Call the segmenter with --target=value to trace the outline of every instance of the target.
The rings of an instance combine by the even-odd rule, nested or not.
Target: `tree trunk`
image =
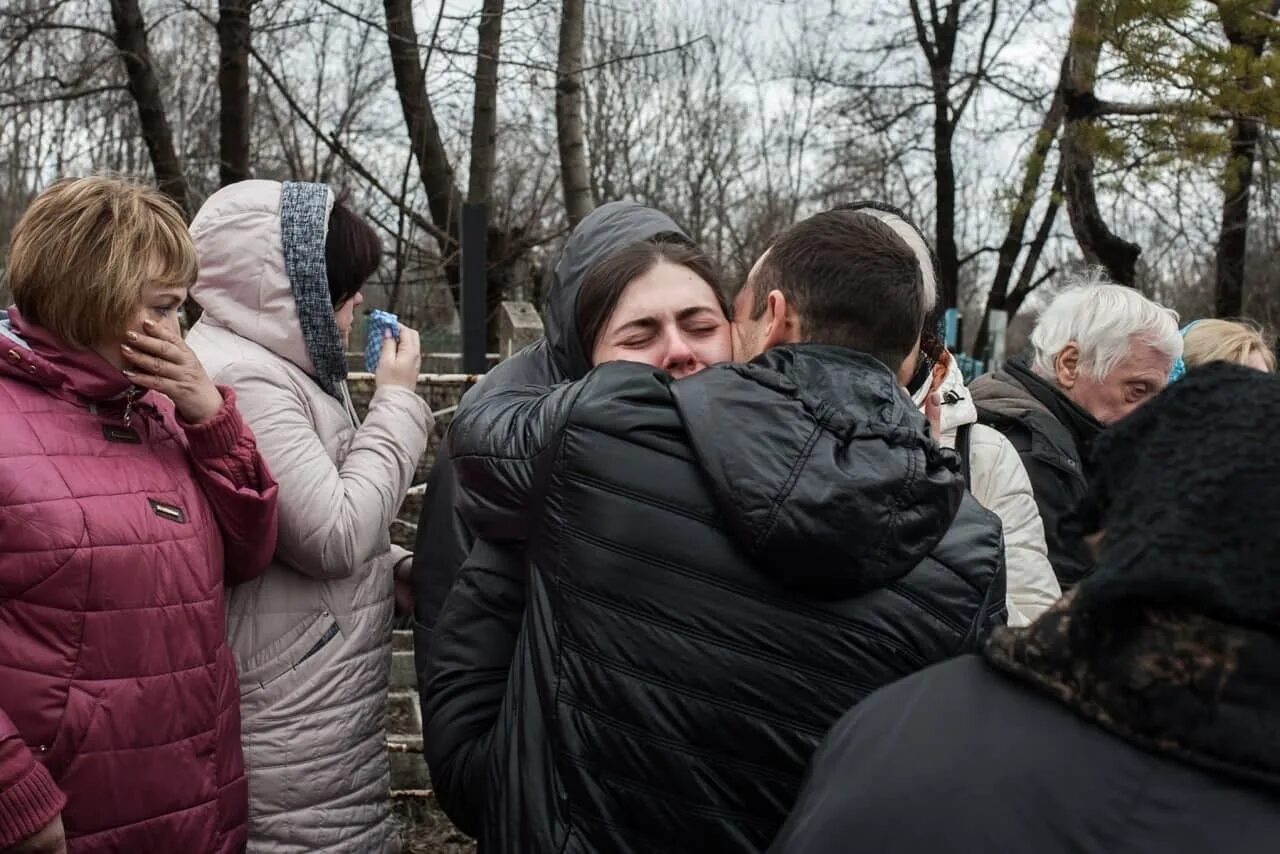
[[[1017,261],[1024,247],[1023,243],[1026,226],[1038,194],[1047,159],[1058,136],[1065,111],[1061,88],[1063,77],[1066,73],[1066,62],[1064,58],[1057,90],[1035,136],[1018,195],[1011,211],[1007,232],[999,250],[997,267],[988,298],[988,309],[1005,309],[1004,303]]]
[[[947,115],[947,105],[943,104],[935,112],[934,133],[936,196],[935,248],[938,257],[940,302],[943,309],[958,306],[959,270],[959,261],[955,235],[956,180],[952,152],[952,140],[955,127]]]
[[[496,156],[496,140],[498,73],[504,0],[484,0],[478,31],[478,47],[469,176],[468,202],[489,204],[493,186]]]
[[[1244,286],[1251,194],[1254,177],[1254,165],[1261,133],[1259,123],[1253,119],[1241,117],[1233,120],[1230,133],[1230,151],[1222,176],[1224,196],[1219,238],[1216,249],[1215,300],[1214,312],[1217,317],[1234,317],[1244,314]],[[1266,30],[1257,26],[1253,19],[1253,10],[1247,6],[1240,8],[1220,6],[1224,33],[1233,48],[1247,50],[1253,61],[1261,57],[1267,45]],[[1242,92],[1252,92],[1265,83],[1251,73],[1236,78]],[[1273,18],[1280,9],[1280,0],[1272,0],[1267,11]]]
[[[255,0],[219,0],[219,14],[217,25],[219,44],[219,61],[218,84],[220,96],[219,131],[219,184],[223,186],[250,178],[250,134],[251,128],[250,99],[249,50],[251,35],[250,13]]]
[[[1219,238],[1216,249],[1216,270],[1214,292],[1214,311],[1216,317],[1236,317],[1243,314],[1244,302],[1244,285],[1251,190],[1253,179],[1255,155],[1260,134],[1257,121],[1242,118],[1233,121],[1231,131],[1231,151],[1224,169],[1223,178],[1224,195]]]
[[[486,280],[487,346],[490,352],[497,352],[499,331],[498,316],[509,286],[507,237],[495,226],[492,196],[496,159],[498,73],[504,0],[484,0],[478,30],[478,43],[469,172],[468,203],[485,204],[488,209],[489,224],[486,245]]]
[[[190,192],[174,144],[163,102],[160,86],[150,54],[145,23],[137,0],[111,0],[110,6],[114,27],[114,39],[127,74],[127,87],[137,106],[143,138],[148,150],[159,189],[175,200],[189,218],[193,213]]]
[[[585,144],[582,113],[581,70],[583,66],[585,23],[585,0],[563,0],[558,52],[556,102],[557,136],[565,205],[571,227],[575,225],[594,208]]]
[[[411,0],[384,0],[388,40],[395,83],[409,135],[412,152],[418,165],[421,181],[428,198],[428,208],[433,222],[439,231],[438,240],[451,286],[456,291],[459,273],[456,258],[451,262],[458,244],[462,199],[427,93],[425,77],[418,50],[418,36],[414,22]]]
[[[1067,56],[1067,71],[1063,91],[1066,113],[1066,125],[1060,150],[1064,165],[1064,187],[1069,217],[1075,237],[1087,262],[1104,268],[1111,279],[1117,283],[1132,286],[1135,281],[1137,260],[1141,252],[1139,246],[1113,233],[1106,224],[1097,201],[1094,178],[1095,160],[1090,133],[1094,126],[1093,111],[1096,100],[1094,93],[1097,65],[1103,42],[1100,27],[1100,0],[1077,0]]]

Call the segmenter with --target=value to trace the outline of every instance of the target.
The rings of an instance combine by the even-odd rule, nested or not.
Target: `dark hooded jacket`
[[[1092,572],[1093,558],[1077,527],[1074,512],[1088,489],[1088,465],[1093,441],[1104,429],[1098,421],[1033,372],[1025,360],[1012,360],[1004,370],[978,378],[968,387],[978,411],[979,422],[1000,431],[1016,449],[1030,479],[1044,527],[1049,559],[1064,592]]]
[[[613,362],[549,393],[521,387],[491,395],[455,420],[448,441],[464,492],[461,513],[481,536],[498,542],[528,536],[529,592],[489,756],[478,834],[484,852],[747,852],[767,847],[792,804],[812,749],[842,711],[876,688],[931,664],[972,649],[1005,614],[1000,522],[967,497],[956,457],[929,441],[921,418],[888,370],[872,358],[839,348],[804,345],[773,349],[751,364],[722,365],[678,382],[646,365]],[[429,727],[426,742],[448,734]]]
[[[1280,463],[1268,432],[1257,427],[1280,419],[1280,379],[1237,366],[1222,364],[1197,369],[1101,437],[1083,527],[1104,530],[1097,571],[1027,629],[997,631],[981,658],[973,656],[940,665],[890,686],[856,707],[834,727],[817,754],[801,799],[771,851],[781,854],[839,854],[855,839],[859,850],[930,854],[1013,851],[1047,854],[1260,854],[1277,850],[1280,826],[1280,591],[1274,576],[1280,556]]]
[[[469,557],[469,568],[455,612],[457,627],[489,616],[495,625],[518,625],[523,606],[523,546],[479,542],[458,511],[459,490],[447,447],[441,445],[430,474],[419,523],[413,566],[415,597],[415,660],[425,728],[446,730],[452,738],[428,741],[427,758],[444,808],[462,829],[472,830],[474,810],[465,794],[480,789],[485,740],[503,691],[514,635],[500,639],[501,632],[492,632],[484,649],[449,643],[442,651],[435,691],[429,691],[433,636],[443,606]],[[546,336],[498,365],[462,398],[457,416],[488,395],[521,386],[548,387],[584,376],[590,367],[576,329],[576,301],[585,275],[595,265],[630,245],[664,234],[684,234],[672,219],[658,211],[626,200],[602,205],[583,219],[568,239],[555,266],[543,314]],[[485,601],[488,614],[477,614],[471,607]],[[502,605],[501,613],[494,613],[495,602]]]

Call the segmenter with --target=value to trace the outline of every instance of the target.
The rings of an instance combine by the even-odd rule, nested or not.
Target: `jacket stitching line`
[[[714,708],[746,715],[754,719],[790,728],[820,740],[826,728],[795,719],[783,717],[767,710],[723,698],[707,692],[702,692],[618,662],[585,647],[570,639],[564,639],[559,646],[563,650],[571,650],[581,657],[602,667],[630,677],[644,684],[665,689],[672,693],[706,703]],[[557,702],[559,697],[559,685],[557,691]]]
[[[892,649],[900,649],[891,636],[879,633],[860,622],[832,611],[808,606],[798,599],[772,595],[743,585],[734,584],[723,578],[698,571],[684,565],[662,560],[651,555],[646,555],[621,545],[561,524],[562,535],[573,538],[672,572],[676,574],[765,605],[782,607],[799,616],[827,626],[837,626],[864,639],[880,643]]]
[[[710,804],[696,803],[686,796],[665,792],[621,774],[605,771],[589,758],[574,753],[564,752],[559,756],[574,765],[594,773],[604,785],[611,785],[654,800],[675,805],[682,811],[706,819],[731,819],[763,828],[771,829],[775,826],[772,820],[749,814],[744,810],[734,810],[726,808],[718,808]]]
[[[697,758],[710,764],[717,763],[738,772],[764,778],[771,778],[779,783],[793,784],[799,781],[799,775],[783,773],[771,766],[750,762],[701,748],[679,739],[645,731],[637,726],[622,721],[572,694],[566,694],[560,701],[576,709],[583,715],[597,720],[603,726],[617,730],[637,740],[678,750],[683,754]]]
[[[758,552],[762,549],[764,543],[772,532],[783,505],[798,481],[800,473],[810,457],[827,420],[825,412],[812,429],[779,492],[772,501],[770,510],[765,520],[757,529],[752,545],[753,551]]]
[[[716,638],[710,634],[671,620],[664,620],[660,617],[647,615],[613,601],[602,595],[593,593],[571,582],[562,581],[560,585],[568,591],[569,596],[589,601],[607,610],[627,615],[640,622],[667,630],[682,636],[699,640],[718,649],[729,651],[761,661],[789,668],[817,679],[833,682],[854,690],[869,693],[876,688],[863,683],[851,682],[830,671],[808,666],[782,656],[764,653],[745,644],[736,644]]]

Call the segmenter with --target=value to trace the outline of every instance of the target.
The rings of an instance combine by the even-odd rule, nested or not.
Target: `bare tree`
[[[1232,120],[1229,135],[1230,147],[1222,177],[1224,195],[1219,236],[1217,243],[1214,311],[1218,317],[1233,317],[1243,313],[1245,276],[1250,216],[1250,204],[1256,156],[1262,129],[1261,122],[1250,116],[1238,116]],[[1241,91],[1255,92],[1268,84],[1260,72],[1258,61],[1265,51],[1271,31],[1270,22],[1258,15],[1259,10],[1243,5],[1222,3],[1219,7],[1224,33],[1234,53],[1243,57],[1235,82]],[[1274,20],[1280,9],[1279,0],[1269,0],[1264,14]]]
[[[224,186],[250,177],[250,145],[251,133],[249,47],[252,34],[251,13],[255,0],[219,0],[219,14],[217,25],[219,52],[218,84],[220,96],[219,125],[219,183]]]
[[[560,159],[564,202],[570,225],[574,226],[594,207],[583,126],[581,73],[584,63],[585,17],[585,0],[563,0],[559,36],[556,91],[557,136]]]
[[[484,0],[479,22],[471,145],[468,202],[488,205],[493,189],[497,148],[498,79],[504,0]]]
[[[160,189],[176,201],[189,216],[195,213],[186,177],[176,152],[158,78],[149,47],[146,26],[137,0],[111,0],[110,6],[114,27],[114,39],[128,78],[128,89],[136,104],[143,137],[149,151],[156,180]]]
[[[387,36],[396,88],[407,128],[412,153],[418,164],[421,182],[428,199],[428,205],[442,256],[454,255],[459,242],[458,237],[462,197],[455,180],[455,176],[428,93],[424,71],[418,49],[419,42],[410,0],[384,0]],[[455,262],[450,280],[456,287],[457,277]]]
[[[1141,247],[1115,234],[1108,226],[1099,207],[1095,185],[1096,154],[1090,136],[1099,111],[1095,91],[1098,64],[1104,40],[1101,21],[1102,0],[1077,0],[1066,58],[1066,74],[1062,84],[1066,109],[1066,124],[1062,141],[1062,157],[1064,161],[1064,184],[1070,221],[1077,241],[1086,261],[1104,268],[1114,282],[1131,285],[1135,282],[1136,266]]]

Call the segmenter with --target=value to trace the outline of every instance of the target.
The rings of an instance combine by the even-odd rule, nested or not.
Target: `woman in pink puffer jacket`
[[[110,178],[62,181],[35,199],[14,230],[7,266],[16,305],[0,316],[0,728],[0,850],[28,852],[180,852],[220,854],[242,851],[246,843],[247,793],[241,748],[237,677],[225,638],[224,585],[254,577],[267,566],[277,538],[276,487],[228,389],[215,387],[180,336],[177,313],[196,274],[196,256],[179,209],[154,190]]]

